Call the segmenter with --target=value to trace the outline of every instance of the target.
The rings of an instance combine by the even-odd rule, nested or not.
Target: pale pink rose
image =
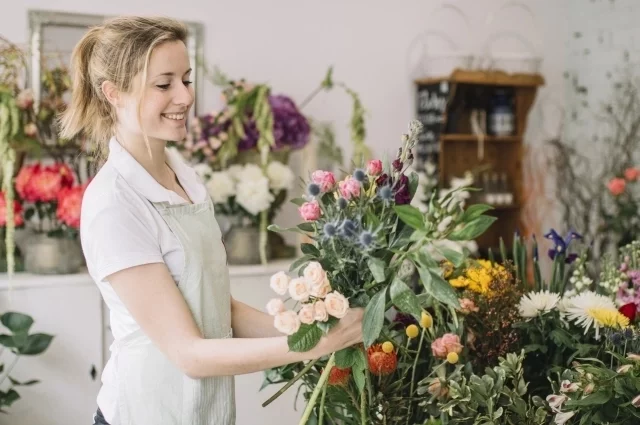
[[[33,105],[34,101],[33,93],[31,89],[26,89],[21,91],[18,95],[16,99],[16,106],[20,109],[24,110],[29,108]]]
[[[454,352],[459,355],[462,351],[463,347],[460,343],[460,339],[458,335],[450,334],[452,333],[448,333],[444,335],[443,334],[442,339],[443,343],[448,353]]]
[[[324,301],[320,300],[315,302],[314,307],[314,318],[316,321],[325,322],[328,320],[328,315]]]
[[[38,129],[36,125],[36,124],[31,122],[25,125],[23,130],[25,135],[28,137],[34,137],[37,135]]]
[[[354,177],[349,177],[343,181],[339,182],[339,189],[341,196],[347,200],[354,198],[360,197],[360,191],[361,187],[360,183]]]
[[[314,322],[315,314],[315,309],[313,304],[304,304],[298,313],[298,317],[299,317],[301,323],[306,324],[311,324]]]
[[[618,196],[625,192],[626,182],[624,179],[620,178],[612,178],[607,185],[607,186],[611,194],[615,196]]]
[[[326,277],[326,273],[319,262],[315,261],[310,261],[304,270],[303,275],[309,282],[310,286],[314,286],[322,284]]]
[[[475,306],[475,303],[471,300],[467,298],[461,298],[463,299],[459,299],[460,309],[459,311],[464,314],[468,314],[472,312],[478,312],[479,308]]]
[[[282,295],[286,294],[289,287],[290,282],[290,278],[285,272],[281,271],[272,276],[270,279],[270,286],[277,294]]]
[[[290,281],[289,286],[289,293],[292,298],[297,301],[306,302],[309,298],[309,285],[308,281],[304,278],[295,278]]]
[[[339,319],[343,318],[346,314],[349,308],[349,303],[347,299],[341,294],[335,291],[326,295],[324,302],[326,309],[328,314]]]
[[[317,184],[320,188],[322,192],[327,192],[331,191],[334,187],[336,182],[334,174],[332,172],[320,170],[315,170],[312,174],[311,178],[313,183]]]
[[[433,341],[431,345],[432,353],[434,357],[442,359],[446,358],[448,353],[443,341],[442,338],[437,338],[437,339]]]
[[[298,331],[301,323],[299,318],[297,314],[293,311],[288,310],[277,314],[274,319],[274,325],[277,330],[287,335],[291,335]]]
[[[566,395],[549,395],[546,399],[550,407],[554,413],[558,413],[561,412],[562,405],[569,399]]]
[[[375,159],[369,161],[367,167],[367,171],[369,175],[374,176],[381,174],[383,168],[382,161],[377,159]]]
[[[306,202],[298,208],[298,210],[302,218],[307,221],[314,221],[320,218],[322,212],[319,205],[317,201],[313,200],[315,201],[310,202]]]
[[[266,306],[266,311],[267,309],[268,314],[274,316],[286,310],[284,304],[282,300],[278,298],[274,298],[269,301]]]
[[[318,285],[310,285],[310,292],[311,296],[318,298],[325,298],[327,294],[331,292],[332,289],[329,281],[326,276],[325,279]]]

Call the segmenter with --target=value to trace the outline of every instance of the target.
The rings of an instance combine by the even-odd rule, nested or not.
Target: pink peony
[[[367,169],[368,174],[372,176],[377,176],[382,173],[382,168],[383,168],[381,160],[375,159],[376,160],[371,160],[368,162]]]
[[[352,177],[348,177],[347,179],[339,183],[339,189],[341,196],[347,200],[349,200],[352,198],[356,198],[360,196],[360,191],[361,187],[360,183],[356,179]]]
[[[63,223],[72,228],[79,229],[80,227],[80,221],[82,201],[86,186],[87,185],[79,186],[71,188],[62,188],[58,196],[58,204],[56,214],[58,219]]]
[[[637,181],[640,176],[640,169],[632,167],[630,167],[624,171],[624,175],[627,181]]]
[[[302,218],[307,221],[314,221],[320,218],[321,214],[321,210],[319,205],[317,201],[313,201],[311,202],[307,202],[300,206],[298,210]]]
[[[7,223],[7,206],[5,196],[3,192],[0,192],[0,227],[5,227]],[[14,214],[14,226],[17,227],[24,225],[24,220],[22,216],[22,206],[17,200],[13,200],[14,206],[13,210]]]
[[[612,178],[607,185],[607,186],[609,190],[612,195],[617,196],[621,195],[625,190],[626,184],[625,180],[621,178]]]
[[[319,170],[313,172],[311,178],[313,182],[319,186],[322,192],[327,192],[331,191],[334,187],[336,182],[334,174],[332,172]]]
[[[72,171],[67,164],[60,163],[55,164],[44,167],[39,164],[25,166],[21,169],[16,178],[16,190],[22,199],[29,202],[51,202],[56,201],[61,190],[72,186],[74,181],[74,176]]]

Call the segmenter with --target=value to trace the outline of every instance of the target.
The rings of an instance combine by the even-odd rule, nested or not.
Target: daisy
[[[560,301],[560,297],[558,294],[547,291],[540,291],[527,294],[522,297],[519,303],[519,312],[522,317],[528,319],[534,318],[542,314],[549,312],[555,308]]]
[[[566,306],[566,313],[569,320],[575,321],[577,325],[582,326],[585,330],[585,334],[594,326],[596,339],[599,339],[599,332],[600,328],[616,324],[619,328],[623,321],[614,316],[617,310],[613,300],[590,291],[586,291],[569,299]]]

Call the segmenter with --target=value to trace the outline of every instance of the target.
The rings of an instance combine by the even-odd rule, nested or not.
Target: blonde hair
[[[127,17],[113,18],[99,26],[92,27],[77,44],[72,54],[72,89],[71,100],[67,108],[60,117],[60,136],[65,139],[71,139],[82,134],[95,143],[100,158],[106,156],[107,142],[115,133],[116,118],[114,109],[105,96],[102,90],[103,81],[111,81],[119,91],[129,93],[132,88],[133,79],[138,73],[143,72],[142,88],[146,85],[149,59],[154,48],[165,42],[180,41],[187,43],[188,30],[184,24],[174,19],[167,18]],[[142,97],[140,97],[138,107],[139,116]],[[148,140],[145,134],[148,149]]]

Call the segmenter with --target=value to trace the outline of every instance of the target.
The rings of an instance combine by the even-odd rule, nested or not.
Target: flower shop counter
[[[19,381],[38,379],[40,383],[18,389],[21,397],[9,410],[10,415],[0,415],[0,424],[43,425],[58,421],[67,425],[87,425],[96,409],[96,397],[101,385],[100,378],[102,370],[109,357],[109,347],[112,341],[107,307],[103,303],[98,289],[87,273],[67,275],[37,275],[17,273],[10,283],[7,274],[0,274],[0,312],[14,311],[31,315],[35,321],[30,332],[40,332],[54,335],[53,342],[41,356],[21,356],[10,375]],[[290,390],[266,408],[260,405],[279,388],[271,384],[264,392],[259,392],[263,379],[263,372],[238,376],[236,380],[237,425],[255,424],[258,416],[262,425],[298,423],[300,412],[294,411],[295,388]],[[230,266],[231,292],[235,298],[262,311],[273,294],[269,286],[269,277],[280,270],[288,271],[290,260],[261,265]],[[0,355],[0,363],[4,363],[6,371],[12,362],[12,355],[6,352]],[[7,380],[0,388],[5,392]]]

